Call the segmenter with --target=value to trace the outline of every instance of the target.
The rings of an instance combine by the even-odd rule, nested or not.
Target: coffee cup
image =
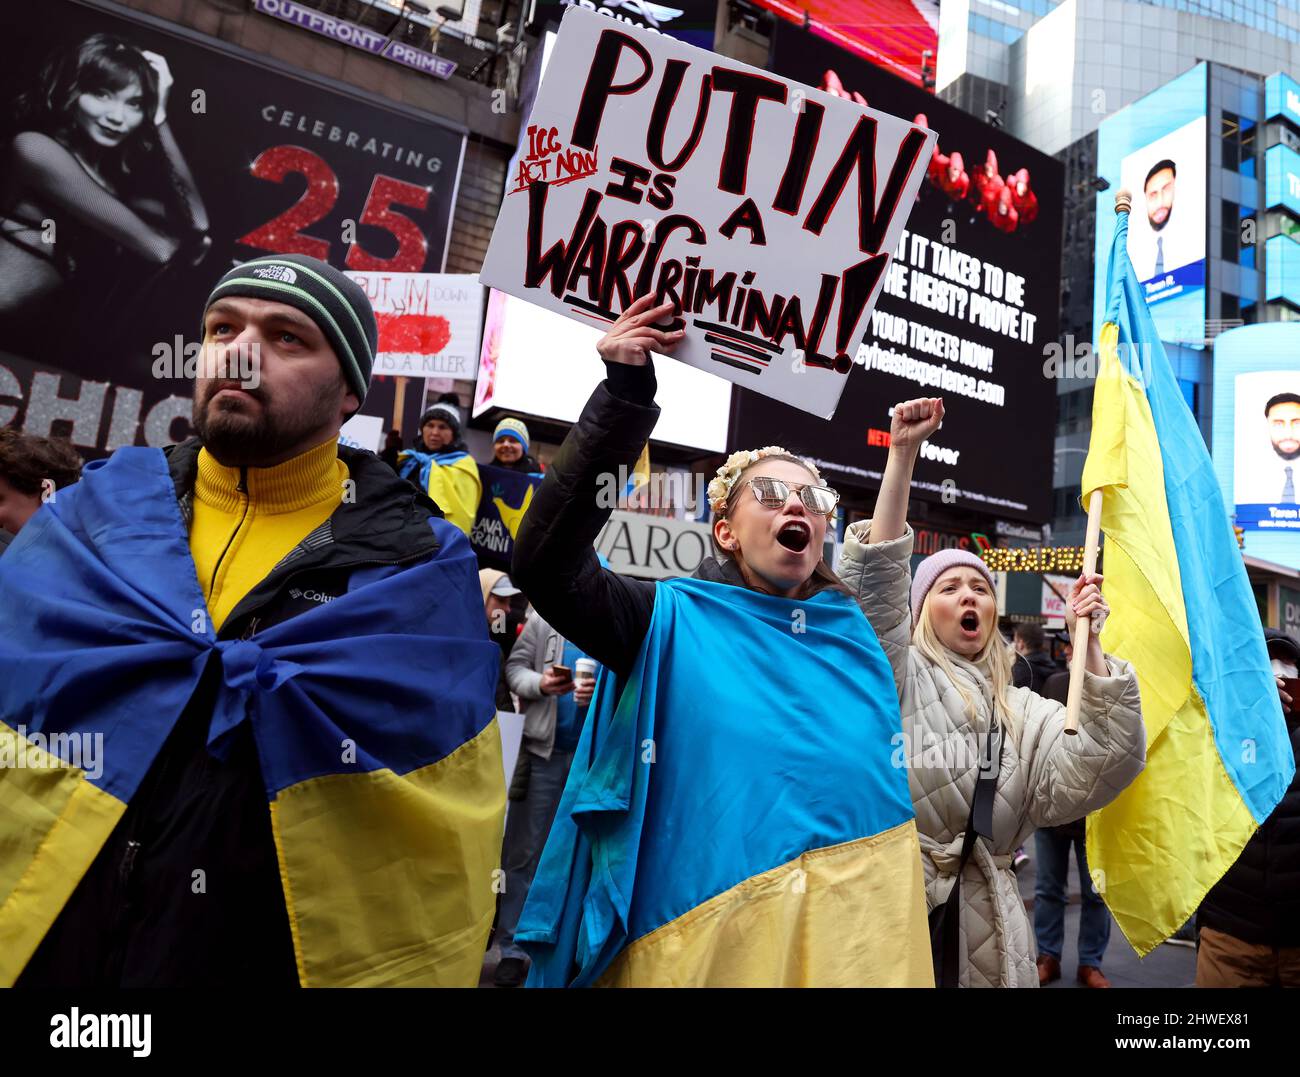
[[[595,677],[598,664],[595,660],[586,657],[575,660],[575,680],[594,679]]]

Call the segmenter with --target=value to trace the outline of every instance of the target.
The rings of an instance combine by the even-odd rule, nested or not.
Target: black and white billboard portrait
[[[168,121],[167,110],[174,81],[166,57],[113,34],[97,33],[58,46],[43,64],[35,80],[11,102],[12,125],[0,212],[0,309],[6,347],[25,346],[37,354],[60,311],[77,304],[91,317],[104,317],[115,292],[126,290],[125,301],[146,291],[150,277],[177,261],[195,266],[210,252],[209,222],[203,200]],[[140,268],[135,281],[112,279],[110,261],[120,254],[133,258]]]
[[[197,344],[202,303],[213,284],[230,265],[264,253],[304,252],[346,269],[436,273],[443,268],[466,133],[457,128],[291,72],[276,63],[94,0],[49,0],[37,5],[0,5],[0,398],[0,424],[69,436],[89,457],[130,443],[164,443],[184,435],[190,384],[161,374],[160,349]]]

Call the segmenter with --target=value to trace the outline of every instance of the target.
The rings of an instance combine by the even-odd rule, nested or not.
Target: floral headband
[[[781,446],[768,446],[755,450],[743,450],[732,453],[723,465],[717,469],[716,476],[708,483],[707,492],[710,509],[718,515],[723,515],[729,495],[743,472],[750,466],[765,458],[776,456],[795,456]],[[812,474],[818,484],[823,483],[819,471],[810,461],[796,457]]]

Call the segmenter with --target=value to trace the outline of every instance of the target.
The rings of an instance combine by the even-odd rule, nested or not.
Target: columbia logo
[[[290,597],[294,599],[304,599],[308,601],[320,603],[326,603],[334,600],[337,596],[328,594],[315,590],[303,590],[296,588],[292,588],[289,592]]]
[[[252,271],[253,275],[265,279],[270,279],[292,284],[296,282],[296,271],[291,267],[284,265],[269,265],[256,267]]]

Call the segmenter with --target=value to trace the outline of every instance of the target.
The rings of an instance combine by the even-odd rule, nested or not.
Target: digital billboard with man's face
[[[1144,191],[1149,225],[1153,231],[1162,232],[1169,221],[1169,217],[1173,207],[1176,178],[1176,164],[1171,160],[1166,159],[1151,168],[1145,184]]]
[[[1234,470],[1233,490],[1237,525],[1247,530],[1300,532],[1300,405],[1300,371],[1269,371],[1238,374],[1235,379]]]
[[[1213,346],[1212,425],[1210,441],[1217,482],[1237,526],[1243,530],[1246,554],[1267,561],[1300,570],[1300,322],[1268,322],[1231,329],[1216,336]]]
[[[1112,213],[1115,190],[1126,189],[1134,196],[1129,223],[1128,254],[1162,340],[1201,346],[1205,337],[1206,222],[1206,169],[1207,165],[1205,67],[1201,65],[1101,123],[1098,138],[1098,173],[1111,186],[1098,197],[1098,221]],[[1094,324],[1101,325],[1111,229],[1098,227]]]
[[[1201,116],[1175,131],[1127,155],[1121,164],[1121,186],[1141,195],[1130,218],[1128,247],[1131,261],[1155,316],[1161,305],[1205,288],[1205,117]]]

